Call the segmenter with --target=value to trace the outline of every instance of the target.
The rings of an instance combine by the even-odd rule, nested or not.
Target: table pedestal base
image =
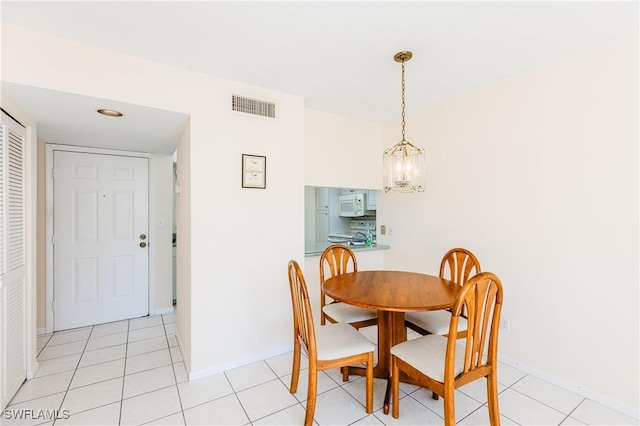
[[[378,311],[378,312],[378,361],[373,370],[373,376],[376,378],[386,379],[387,381],[383,410],[384,414],[388,414],[391,394],[390,395],[391,358],[390,349],[395,345],[407,340],[406,328],[404,324],[405,312]],[[365,376],[367,371],[364,367],[347,367],[349,374]],[[412,378],[403,372],[401,372],[400,381],[407,383],[418,385]]]

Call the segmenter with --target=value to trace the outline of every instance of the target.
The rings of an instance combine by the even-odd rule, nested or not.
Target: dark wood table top
[[[358,271],[337,276],[324,281],[323,289],[327,295],[337,300],[354,305],[372,309],[396,312],[446,309],[452,306],[461,287],[450,281],[434,276],[419,273],[398,271]]]

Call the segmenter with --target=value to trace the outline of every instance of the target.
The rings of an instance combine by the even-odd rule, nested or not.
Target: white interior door
[[[148,159],[144,158],[59,151],[54,151],[54,233],[54,330],[60,330],[148,315]]]
[[[0,123],[0,408],[4,409],[26,377],[25,356],[26,334],[25,323],[26,311],[25,222],[25,179],[24,168],[25,128],[2,112]]]

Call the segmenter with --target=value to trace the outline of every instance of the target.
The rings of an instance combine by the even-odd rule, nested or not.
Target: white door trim
[[[46,144],[45,166],[46,186],[45,200],[46,208],[45,218],[46,222],[45,229],[46,259],[45,284],[45,333],[52,333],[54,325],[53,309],[52,309],[54,289],[53,258],[53,246],[52,242],[53,232],[53,177],[54,151],[61,151],[85,153],[113,155],[132,157],[151,158],[154,154],[127,151],[123,151],[56,144]],[[153,245],[149,246],[149,310],[150,314],[155,312],[155,287],[152,272],[155,266]],[[149,224],[152,224],[154,197],[151,186],[153,173],[150,166],[149,171]],[[149,226],[149,241],[155,241],[155,226]]]

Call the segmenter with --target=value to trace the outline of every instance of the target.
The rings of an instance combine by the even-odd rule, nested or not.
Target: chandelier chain
[[[404,142],[405,138],[405,61],[403,58],[402,63],[402,96],[402,139]]]

